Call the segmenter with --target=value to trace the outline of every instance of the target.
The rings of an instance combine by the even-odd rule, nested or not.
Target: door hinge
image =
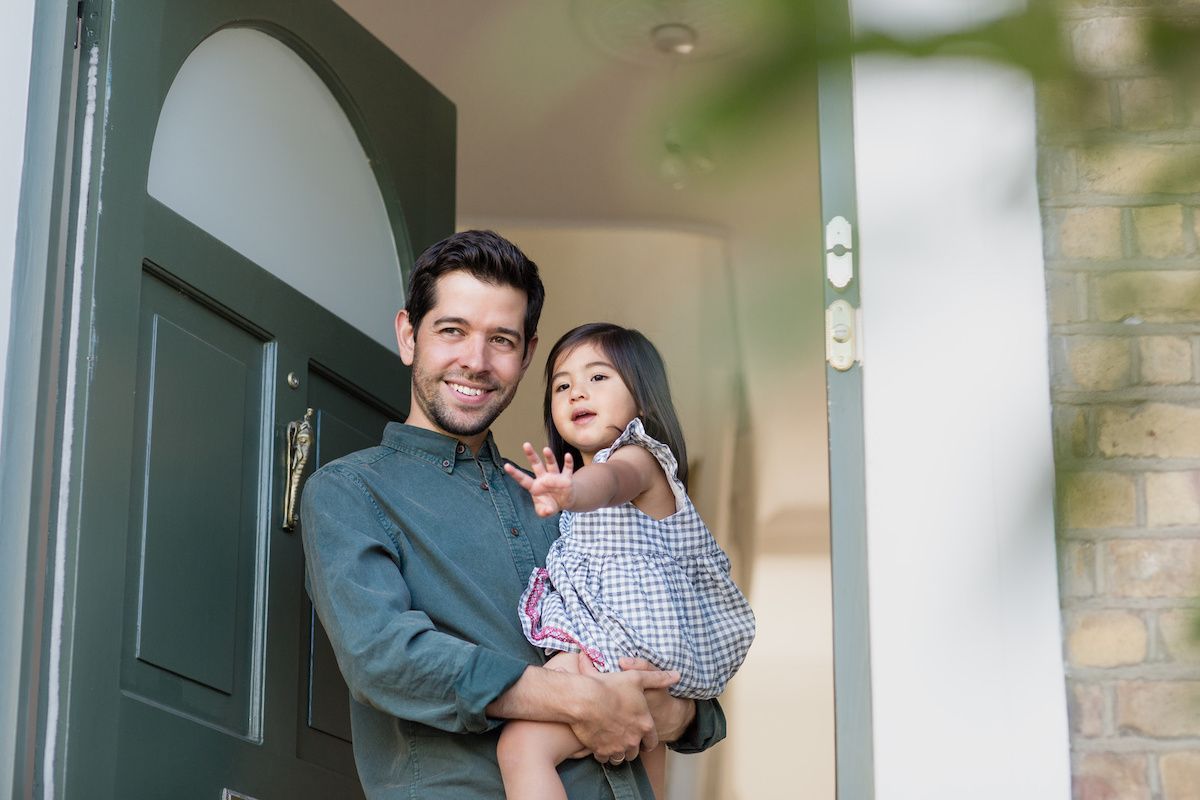
[[[85,0],[77,0],[76,7],[76,19],[73,48],[75,51],[79,48],[82,36],[83,26],[84,10]]]
[[[853,279],[854,264],[853,259],[853,236],[851,223],[846,218],[839,215],[831,219],[827,224],[825,234],[825,254],[827,278],[834,287],[840,290],[845,289]]]
[[[845,300],[839,299],[832,302],[826,310],[826,354],[829,365],[839,371],[847,371],[856,363],[861,363],[861,310],[852,306]]]
[[[77,50],[85,44],[92,45],[96,43],[99,24],[99,0],[76,0],[75,6],[76,10],[76,16],[73,49]]]

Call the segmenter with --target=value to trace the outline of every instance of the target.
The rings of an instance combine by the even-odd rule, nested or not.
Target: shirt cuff
[[[473,733],[481,733],[498,726],[503,720],[487,718],[485,707],[517,682],[529,664],[522,660],[478,645],[455,681],[454,688],[457,712],[464,730]]]
[[[696,711],[693,721],[677,740],[668,744],[670,749],[683,754],[701,752],[724,739],[726,734],[726,722],[724,713],[717,700],[695,700]]]

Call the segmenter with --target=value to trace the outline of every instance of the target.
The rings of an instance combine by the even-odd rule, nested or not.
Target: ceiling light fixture
[[[682,23],[667,23],[658,25],[652,29],[650,34],[653,45],[659,52],[674,56],[685,56],[690,54],[695,50],[698,36],[696,30],[690,26]]]

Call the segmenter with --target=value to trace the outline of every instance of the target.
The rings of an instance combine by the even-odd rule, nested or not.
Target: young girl
[[[719,695],[742,663],[755,632],[754,618],[747,602],[730,578],[728,560],[686,496],[687,456],[661,357],[642,333],[606,323],[592,323],[571,330],[554,345],[547,360],[544,410],[550,446],[544,449],[544,463],[528,442],[524,448],[532,466],[533,478],[508,464],[505,471],[532,495],[537,513],[546,517],[561,510],[560,537],[548,552],[546,568],[535,570],[518,610],[527,638],[536,645],[561,652],[547,663],[548,668],[575,671],[582,651],[598,671],[617,671],[620,657],[636,657],[681,675],[671,694],[701,700]],[[566,724],[512,721],[503,730],[497,751],[508,798],[566,798],[555,767],[581,750],[581,744]],[[662,797],[666,750],[661,746],[642,755],[656,795]]]

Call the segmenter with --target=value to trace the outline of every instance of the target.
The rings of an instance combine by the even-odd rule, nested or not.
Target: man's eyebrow
[[[445,316],[435,319],[430,325],[453,324],[466,327],[468,324],[464,318],[458,317]]]
[[[615,367],[610,363],[606,361],[593,361],[584,365],[583,369],[587,369],[598,366],[606,367],[615,371]],[[567,375],[566,371],[560,371],[551,376],[551,381],[555,380],[561,376]]]

